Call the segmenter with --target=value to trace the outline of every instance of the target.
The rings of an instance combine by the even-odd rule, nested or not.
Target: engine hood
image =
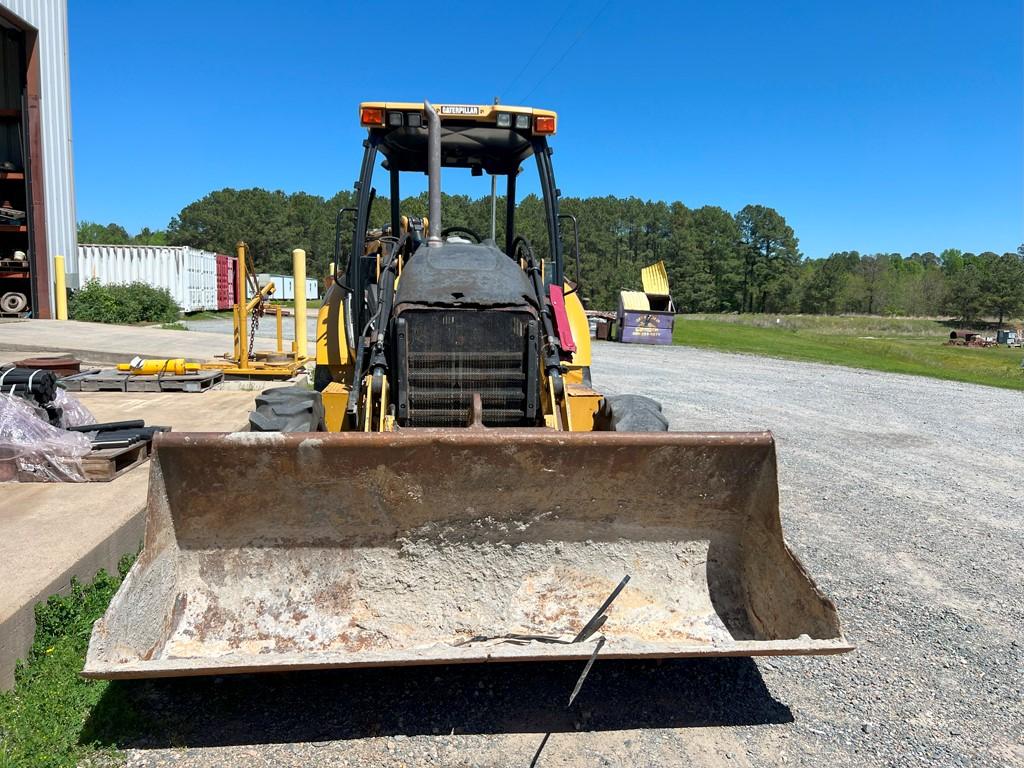
[[[408,261],[402,272],[395,298],[396,312],[401,310],[403,305],[424,305],[444,307],[529,307],[538,309],[529,278],[514,261],[497,248],[492,240],[477,244],[449,242],[437,247],[421,246]]]

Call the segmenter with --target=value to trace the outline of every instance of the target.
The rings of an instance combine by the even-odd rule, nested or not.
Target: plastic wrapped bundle
[[[0,394],[0,480],[9,481],[20,479],[63,482],[82,482],[87,481],[82,469],[81,459],[92,449],[89,438],[82,433],[66,431],[53,426],[40,417],[36,409],[27,401],[15,396]]]
[[[57,426],[65,429],[96,424],[96,419],[88,408],[62,388],[58,387],[55,392],[53,400],[49,405],[60,410],[60,422]]]

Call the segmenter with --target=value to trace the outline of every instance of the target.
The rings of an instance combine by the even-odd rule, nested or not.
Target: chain
[[[259,285],[256,276],[254,262],[249,248],[246,243],[244,254],[245,264],[241,267],[246,270],[246,281],[250,289],[260,299],[253,309],[250,323],[248,357],[251,361],[253,357],[256,334],[260,319],[264,313],[266,302],[259,292]],[[244,307],[245,297],[241,298]]]
[[[264,312],[264,307],[265,303],[262,299],[253,309],[250,323],[249,340],[248,359],[252,359],[253,357],[256,334],[260,319]]]

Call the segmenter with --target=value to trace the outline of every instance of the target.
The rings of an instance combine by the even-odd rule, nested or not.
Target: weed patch
[[[0,768],[28,767],[59,768],[77,765],[87,758],[92,764],[119,762],[118,754],[106,732],[116,724],[118,734],[137,732],[144,724],[120,689],[110,688],[108,681],[91,681],[80,678],[93,622],[102,615],[135,557],[129,556],[121,560],[118,577],[100,571],[92,582],[84,585],[74,579],[68,596],[55,596],[35,606],[36,633],[28,658],[16,670],[16,685],[12,691],[0,694]],[[101,724],[95,724],[89,715],[103,696],[107,715]]]

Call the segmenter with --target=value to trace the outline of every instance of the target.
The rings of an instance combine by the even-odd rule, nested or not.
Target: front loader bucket
[[[160,434],[152,463],[145,547],[105,614],[93,628],[84,675],[99,678],[153,677],[292,669],[551,659],[587,659],[603,635],[602,658],[671,657],[835,653],[849,650],[833,603],[823,595],[785,544],[779,517],[774,444],[770,433],[558,433],[548,430],[461,429],[367,434]],[[626,574],[631,581],[612,603],[600,631],[581,642],[571,642]]]

